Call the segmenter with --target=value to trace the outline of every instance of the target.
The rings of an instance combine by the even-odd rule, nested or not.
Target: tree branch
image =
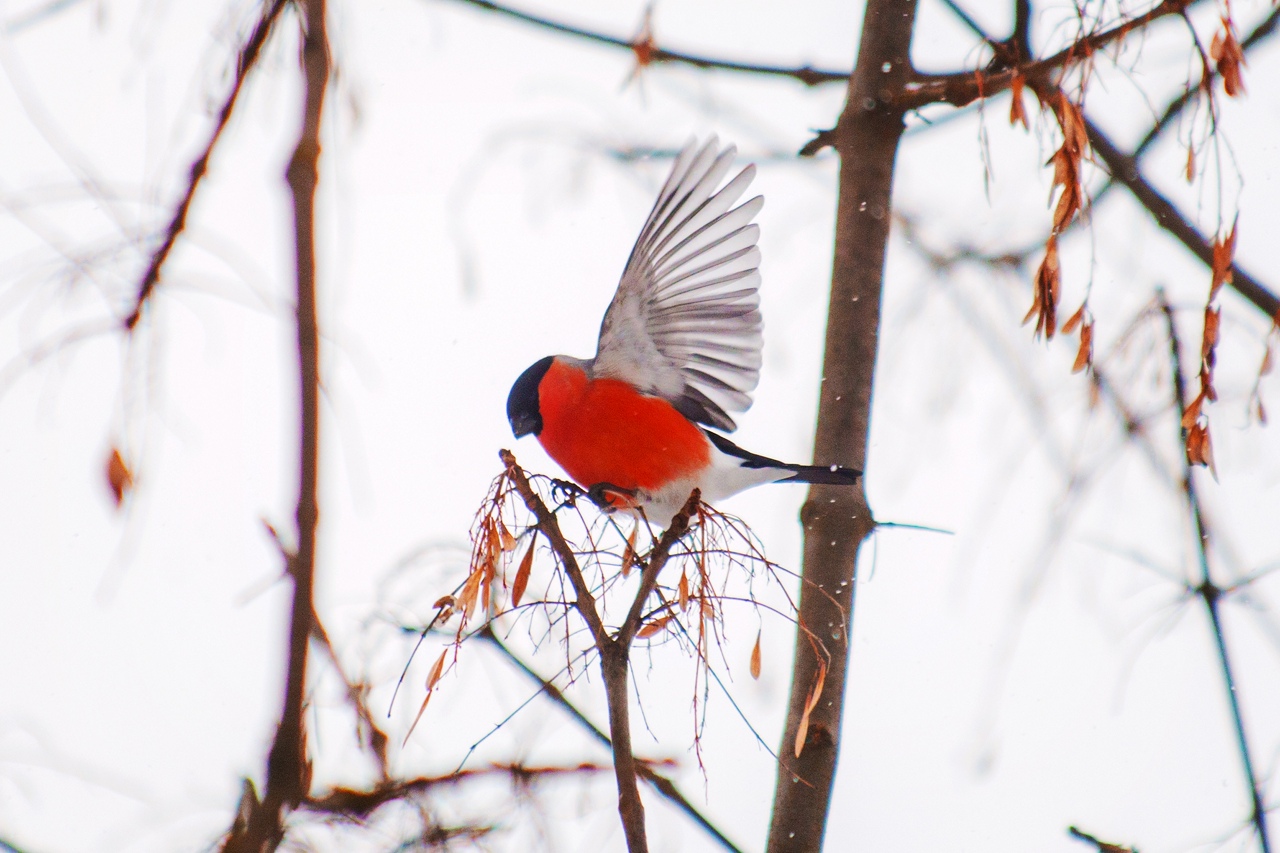
[[[883,99],[883,91],[901,91],[911,74],[909,53],[916,3],[912,0],[868,0],[856,67],[850,80],[844,109],[831,138],[841,159],[833,269],[814,454],[815,464],[838,464],[865,470],[885,259],[891,219],[891,193],[896,155],[903,130],[903,109]],[[857,487],[812,486],[801,512],[804,534],[804,558],[797,637],[787,718],[779,756],[802,748],[792,770],[779,764],[767,850],[772,853],[821,849],[838,755],[849,656],[858,548],[875,526],[861,481]],[[803,628],[822,626],[830,661],[822,661],[803,634]],[[847,590],[848,603],[843,608],[831,590]],[[808,723],[802,744],[796,742],[802,723]],[[808,785],[794,784],[801,777]]]
[[[1266,826],[1266,813],[1252,761],[1238,696],[1237,686],[1227,649],[1219,607],[1222,591],[1212,580],[1208,554],[1209,531],[1206,524],[1200,498],[1187,454],[1183,451],[1181,485],[1193,522],[1199,570],[1199,584],[1193,591],[1204,604],[1214,638],[1232,719],[1246,784],[1250,796],[1252,812],[1250,818],[1260,842],[1262,853],[1270,853],[1270,844]],[[1181,358],[1181,348],[1172,309],[1162,291],[1156,295],[1165,318],[1170,348],[1176,416],[1180,419],[1187,406],[1186,391]],[[1186,448],[1186,431],[1179,420],[1180,439],[1179,446]]]
[[[555,684],[541,676],[504,644],[493,632],[490,626],[486,626],[475,636],[489,642],[514,666],[540,687],[540,691],[562,708],[582,727],[606,748],[612,749],[612,743],[607,735],[586,717],[563,693]],[[636,766],[637,773],[699,826],[729,853],[741,853],[740,849],[731,841],[705,816],[693,806],[670,779],[658,773],[647,762],[638,762]]]
[[[1048,81],[1050,73],[1087,58],[1096,52],[1126,37],[1131,33],[1161,18],[1182,13],[1193,0],[1164,0],[1154,8],[1143,14],[1107,29],[1078,39],[1066,48],[1044,59],[1028,61],[991,73],[980,71],[939,74],[917,74],[896,93],[888,95],[896,106],[905,111],[936,103],[949,103],[955,106],[964,106],[978,99],[992,96],[1008,89],[1017,75],[1031,81]]]
[[[1134,151],[1133,158],[1139,159],[1169,125],[1201,91],[1206,86],[1215,82],[1220,75],[1214,66],[1209,77],[1194,87],[1190,87],[1182,94],[1169,103],[1165,110],[1144,136]],[[1276,7],[1241,43],[1241,48],[1246,53],[1275,32],[1280,19],[1280,7]]]
[[[232,87],[220,110],[212,132],[201,154],[191,166],[185,191],[170,221],[161,244],[154,250],[140,284],[132,309],[123,322],[125,329],[131,332],[140,320],[142,311],[159,281],[161,269],[168,258],[178,238],[185,229],[189,210],[201,181],[207,172],[210,159],[232,114],[248,75],[256,63],[276,21],[287,4],[287,0],[268,0],[258,21],[239,53]]]
[[[650,63],[675,63],[691,65],[698,68],[724,70],[762,75],[794,78],[807,86],[846,81],[848,72],[816,69],[809,66],[791,67],[758,64],[700,56],[654,46],[646,48],[646,61]],[[578,37],[597,43],[634,51],[640,46],[636,41],[589,30],[525,12],[487,0],[454,0],[462,3],[560,33]]]
[[[630,645],[637,629],[644,601],[656,585],[657,576],[667,559],[670,549],[688,528],[690,516],[697,510],[699,495],[696,489],[680,512],[676,515],[651,553],[642,577],[641,587],[625,621],[615,636],[609,634],[603,623],[572,550],[564,539],[555,516],[535,492],[510,451],[502,450],[500,456],[517,491],[538,522],[538,530],[546,536],[568,574],[576,596],[575,607],[586,622],[600,656],[600,666],[605,684],[615,771],[619,794],[619,812],[630,853],[648,853],[644,811],[637,784],[639,765],[633,754],[629,721],[628,676]]]
[[[309,644],[313,633],[315,552],[318,511],[319,396],[320,388],[318,328],[316,306],[315,199],[320,151],[321,114],[330,71],[325,0],[300,0],[305,31],[301,60],[305,82],[303,124],[287,172],[294,208],[296,280],[296,330],[300,392],[299,487],[296,511],[298,529],[297,548],[288,563],[294,584],[284,705],[279,726],[268,757],[266,789],[261,803],[252,810],[243,834],[231,833],[223,850],[254,852],[276,849],[283,836],[283,810],[297,806],[307,796],[310,780],[303,712]]]
[[[1182,217],[1176,207],[1144,178],[1135,159],[1121,152],[1097,126],[1086,117],[1086,128],[1091,148],[1106,166],[1113,179],[1126,187],[1157,221],[1159,226],[1177,239],[1207,266],[1212,267],[1212,247],[1192,224]],[[1280,317],[1280,299],[1233,261],[1231,287],[1271,318]]]
[[[510,451],[503,449],[499,455],[513,484],[527,507],[537,520],[537,528],[547,539],[569,577],[576,596],[574,605],[585,622],[597,648],[610,640],[573,551],[565,539],[555,516],[532,488],[527,477]]]
[[[672,520],[651,552],[643,572],[639,589],[623,624],[617,633],[616,640],[628,651],[638,629],[643,612],[644,605],[656,586],[659,574],[667,561],[672,547],[688,531],[691,518],[697,513],[701,500],[701,491],[695,488],[682,508]]]
[[[526,785],[539,778],[571,777],[607,772],[609,768],[585,763],[569,767],[551,766],[530,766],[519,764],[497,764],[482,768],[456,771],[442,776],[431,776],[400,780],[386,780],[366,790],[337,787],[320,796],[307,798],[299,804],[300,808],[310,812],[363,819],[382,806],[393,801],[405,800],[437,788],[452,787],[472,780],[496,777],[509,777],[514,784]]]
[[[1208,266],[1212,267],[1212,245],[1201,236],[1196,228],[1184,219],[1173,204],[1161,194],[1142,176],[1138,163],[1139,158],[1162,131],[1186,106],[1200,87],[1188,91],[1171,102],[1162,115],[1144,137],[1133,155],[1125,155],[1086,115],[1086,126],[1091,145],[1111,174],[1111,180],[1098,193],[1092,203],[1093,207],[1116,182],[1125,186],[1156,219],[1159,226],[1173,235]],[[1280,298],[1233,262],[1231,286],[1271,318],[1280,318]],[[1280,20],[1280,9],[1276,9],[1253,30],[1241,45],[1246,50],[1255,46],[1274,33]],[[943,0],[946,6],[980,38],[990,44],[999,44],[952,0]],[[1077,218],[1070,227],[1074,227],[1084,220]],[[1022,253],[1010,253],[1020,258]]]

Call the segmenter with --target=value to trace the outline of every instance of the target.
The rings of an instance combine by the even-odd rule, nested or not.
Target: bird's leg
[[[611,511],[629,503],[636,497],[638,490],[625,488],[606,482],[594,483],[585,493],[601,510]],[[624,499],[621,504],[612,497],[615,495]]]

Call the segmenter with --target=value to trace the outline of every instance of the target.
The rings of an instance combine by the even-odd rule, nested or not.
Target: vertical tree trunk
[[[857,64],[849,84],[846,105],[831,140],[841,159],[833,270],[814,457],[817,464],[841,464],[865,469],[886,246],[889,233],[893,167],[903,128],[902,112],[891,104],[911,74],[909,52],[916,0],[868,0]],[[830,656],[824,687],[811,713],[801,755],[795,758],[797,731],[820,667],[819,656],[803,632],[798,633],[787,723],[783,737],[768,846],[769,853],[821,849],[838,753],[852,621],[858,547],[875,526],[862,488],[813,486],[801,511],[805,542],[800,621],[822,641]]]

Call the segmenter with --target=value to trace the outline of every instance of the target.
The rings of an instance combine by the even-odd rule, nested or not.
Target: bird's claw
[[[559,504],[572,506],[578,497],[588,493],[571,481],[554,478],[551,480],[552,492],[552,498]]]
[[[638,490],[625,488],[606,482],[594,483],[585,493],[596,506],[605,511],[612,511],[618,508],[620,504],[611,495],[623,498],[628,503],[636,497]]]

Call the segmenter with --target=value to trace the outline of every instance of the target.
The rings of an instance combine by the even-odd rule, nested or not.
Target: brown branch
[[[656,586],[659,574],[667,561],[672,547],[688,531],[691,518],[697,513],[702,492],[695,488],[682,508],[672,520],[651,552],[642,575],[640,586],[625,620],[616,637],[617,642],[629,651],[630,645],[640,625],[644,605]]]
[[[1119,150],[1104,132],[1086,117],[1086,128],[1093,151],[1106,167],[1114,180],[1125,186],[1156,220],[1159,226],[1177,239],[1207,266],[1212,268],[1213,256],[1212,246],[1191,223],[1184,218],[1173,204],[1144,178],[1135,159]],[[1271,318],[1280,317],[1280,299],[1256,279],[1233,262],[1231,287]]]
[[[529,766],[518,764],[495,764],[488,767],[456,771],[447,775],[417,777],[412,779],[384,781],[368,789],[337,787],[320,796],[308,798],[299,803],[299,808],[311,812],[363,819],[387,803],[409,799],[437,788],[452,787],[469,781],[500,777],[510,778],[515,785],[526,786],[540,778],[570,777],[608,772],[610,768],[588,763],[575,766]]]
[[[300,0],[305,30],[300,59],[305,80],[303,125],[286,173],[294,205],[296,278],[296,329],[300,393],[299,491],[296,510],[298,530],[297,548],[289,561],[289,572],[294,582],[284,705],[275,738],[268,756],[266,789],[261,803],[252,812],[243,833],[230,834],[223,849],[229,851],[275,850],[283,836],[283,813],[307,797],[310,779],[303,712],[309,644],[313,632],[315,551],[318,516],[319,395],[320,385],[318,329],[316,306],[315,199],[320,151],[321,114],[330,72],[325,0]]]
[[[588,719],[585,714],[569,701],[555,684],[541,676],[504,644],[487,624],[476,636],[489,642],[513,665],[539,686],[540,691],[562,708],[581,726],[599,742],[607,748],[612,749],[612,743],[607,735]],[[636,764],[637,773],[705,831],[729,853],[741,853],[740,849],[731,841],[705,816],[693,806],[670,779],[660,774],[646,762],[641,761]]]
[[[546,536],[569,577],[576,595],[575,608],[586,622],[600,657],[600,666],[605,684],[616,779],[619,793],[618,806],[629,853],[648,853],[643,807],[637,784],[637,766],[632,749],[629,718],[628,675],[629,644],[610,636],[604,626],[571,548],[564,539],[554,515],[532,488],[510,451],[502,450],[500,456],[517,491],[538,521],[538,530]]]
[[[1197,86],[1172,101],[1162,115],[1144,137],[1132,156],[1122,153],[1099,128],[1086,118],[1086,128],[1095,151],[1111,173],[1111,180],[1101,188],[1090,205],[1095,208],[1101,199],[1116,183],[1122,184],[1155,216],[1159,225],[1177,238],[1208,266],[1212,267],[1212,246],[1180,214],[1172,203],[1149,184],[1141,174],[1138,163],[1140,157],[1159,134],[1186,106],[1201,87]],[[1233,288],[1273,319],[1279,316],[1280,300],[1267,288],[1233,262]],[[1280,23],[1280,9],[1277,9],[1255,28],[1241,44],[1246,52],[1273,34]],[[945,5],[979,37],[990,44],[999,44],[951,0],[944,0]],[[1007,253],[1009,257],[1023,258],[1033,250],[1029,249]],[[1085,220],[1077,217],[1068,227],[1075,228]],[[1208,82],[1218,73],[1213,70]]]
[[[125,329],[132,332],[139,321],[145,304],[151,296],[160,278],[160,273],[178,238],[184,231],[189,210],[201,181],[206,174],[212,154],[234,110],[245,81],[258,59],[275,23],[288,2],[284,0],[268,0],[257,23],[239,52],[232,88],[223,103],[210,136],[201,154],[190,167],[186,189],[173,214],[161,243],[154,251],[141,281],[132,309],[123,322]]]
[[[1158,19],[1183,12],[1192,0],[1164,0],[1148,12],[1109,28],[1082,38],[1057,53],[1043,59],[1026,62],[991,73],[979,71],[930,75],[916,74],[895,94],[892,88],[880,96],[905,111],[936,103],[947,103],[957,106],[964,106],[978,99],[992,96],[1008,89],[1017,75],[1030,82],[1039,81],[1050,82],[1051,73],[1088,57]]]
[[[646,62],[651,63],[674,63],[691,65],[698,68],[724,70],[762,75],[788,77],[810,86],[832,82],[842,82],[848,79],[848,72],[816,69],[809,66],[795,67],[777,66],[706,57],[662,48],[655,45],[645,45]],[[605,34],[556,21],[486,0],[455,0],[462,3],[519,20],[536,26],[601,44],[633,51],[642,46],[637,41]]]
[[[1205,87],[1214,83],[1220,75],[1216,68],[1211,66],[1209,76],[1194,87],[1190,87],[1168,105],[1162,114],[1140,141],[1134,152],[1135,159],[1140,158],[1168,126]],[[1274,33],[1280,23],[1280,7],[1276,7],[1241,43],[1242,50],[1246,55],[1249,51]]]
[[[532,488],[527,477],[510,451],[503,449],[499,455],[516,490],[529,510],[537,520],[537,529],[545,536],[568,575],[576,596],[574,605],[585,622],[597,648],[611,641],[604,626],[572,548],[565,539],[555,516]]]
[[[1212,581],[1208,552],[1210,535],[1204,515],[1202,503],[1187,453],[1178,454],[1182,460],[1181,486],[1193,523],[1198,561],[1200,584],[1193,589],[1206,608],[1232,717],[1236,740],[1251,804],[1250,820],[1258,837],[1262,853],[1270,853],[1271,849],[1266,824],[1266,813],[1253,763],[1239,701],[1238,690],[1226,644],[1219,606],[1223,590]],[[1180,418],[1188,404],[1181,357],[1181,348],[1172,309],[1162,291],[1156,293],[1165,319],[1170,349],[1175,409],[1175,416],[1179,417],[1180,447],[1186,448],[1187,432]]]
[[[1067,832],[1073,838],[1094,845],[1099,853],[1137,853],[1137,848],[1127,847],[1102,841],[1090,834],[1082,831],[1074,826],[1069,826]]]
[[[318,615],[313,610],[312,619],[312,631],[314,639],[326,653],[339,677],[343,682],[348,698],[357,717],[360,727],[359,734],[364,743],[374,755],[381,778],[385,780],[390,779],[387,752],[388,738],[378,725],[365,700],[367,686],[353,683],[346,674],[325,628]]]
[[[914,0],[868,0],[856,67],[849,84],[845,107],[831,138],[841,160],[833,266],[814,455],[816,464],[835,464],[865,470],[886,250],[891,220],[891,195],[895,160],[903,129],[903,109],[882,99],[882,91],[901,91],[911,75],[909,51],[916,7]],[[800,754],[791,768],[778,766],[768,845],[769,853],[821,849],[838,755],[847,680],[858,548],[875,526],[861,480],[857,486],[812,486],[801,512],[804,534],[804,556],[797,638],[787,718],[778,755],[794,754],[802,721],[808,723]],[[823,640],[830,657],[824,662],[803,636],[803,627],[830,626]],[[829,591],[848,590],[848,603],[843,605]],[[809,699],[821,679],[821,693]]]

